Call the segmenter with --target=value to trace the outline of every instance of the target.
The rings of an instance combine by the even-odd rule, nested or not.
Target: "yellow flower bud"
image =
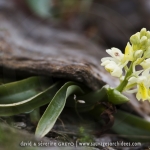
[[[147,48],[150,47],[150,39],[148,39],[146,45]]]
[[[134,54],[134,58],[135,60],[139,58],[141,58],[142,54],[143,54],[143,50],[137,50]]]
[[[130,39],[131,43],[135,45],[140,43],[140,32],[137,32],[137,33],[131,36]]]
[[[149,40],[150,38],[150,31],[147,31],[146,35]]]
[[[145,36],[147,32],[146,28],[142,28],[140,32],[140,37]]]
[[[149,46],[144,53],[144,58],[150,58],[150,46]]]
[[[145,51],[147,46],[145,45],[147,45],[147,41],[148,41],[146,36],[143,36],[140,40],[140,45],[136,48],[141,49]]]
[[[141,44],[145,44],[147,41],[147,37],[146,36],[142,36],[142,39],[141,37],[140,42]]]

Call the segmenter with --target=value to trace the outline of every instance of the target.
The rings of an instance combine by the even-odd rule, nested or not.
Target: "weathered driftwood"
[[[48,25],[44,25],[41,21],[35,21],[29,16],[25,16],[13,10],[6,9],[1,11],[0,22],[0,39],[1,53],[0,66],[2,67],[11,69],[16,71],[22,71],[35,74],[68,79],[69,80],[76,80],[84,83],[90,87],[94,89],[100,88],[101,86],[105,84],[101,74],[102,70],[99,66],[100,62],[100,58],[104,55],[103,49],[95,46],[89,41],[86,38],[82,37],[78,34],[72,33],[67,31],[63,31],[53,28]]]

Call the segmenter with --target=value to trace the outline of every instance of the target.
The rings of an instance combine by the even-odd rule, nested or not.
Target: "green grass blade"
[[[36,133],[35,133],[38,137],[42,137],[46,135],[52,128],[56,121],[63,109],[65,105],[66,101],[66,100],[70,95],[75,93],[78,92],[83,93],[83,92],[79,86],[75,85],[75,83],[73,82],[69,82],[65,84],[64,84],[56,94],[53,99],[48,106],[46,110],[40,120],[36,129]]]

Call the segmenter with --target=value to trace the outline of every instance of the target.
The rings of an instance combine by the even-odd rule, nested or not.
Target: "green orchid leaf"
[[[107,91],[109,86],[107,85],[104,86],[100,89],[96,91],[88,93],[88,94],[81,96],[79,96],[79,100],[80,99],[86,100],[84,101],[89,104],[94,104],[101,101],[105,101],[105,99],[104,99],[107,94]]]
[[[87,106],[92,104],[96,104],[95,103],[104,101],[107,102],[107,101],[111,102],[111,103],[116,105],[124,103],[129,101],[129,99],[118,91],[119,90],[109,88],[109,87],[110,86],[106,85],[104,86],[100,89],[96,91],[91,92],[85,95],[79,96],[78,99],[82,99],[86,102]],[[84,105],[78,105],[78,107],[82,107]]]
[[[62,83],[57,83],[55,84],[43,91],[37,94],[36,95],[25,100],[22,100],[21,98],[20,102],[13,103],[7,104],[0,104],[0,116],[10,116],[15,115],[20,113],[29,112],[33,110],[50,102],[54,96],[55,94],[58,90],[61,84]]]
[[[30,114],[30,120],[33,124],[37,124],[40,119],[41,115],[40,117],[40,108],[37,108],[33,110]]]
[[[59,116],[63,109],[65,105],[66,101],[67,98],[72,94],[77,93],[75,92],[83,94],[83,92],[79,86],[75,85],[75,83],[73,82],[69,82],[65,84],[58,90],[58,91],[55,95],[54,97],[48,106],[41,118],[36,129],[36,133],[35,133],[38,137],[42,137],[44,136],[51,130]]]
[[[119,109],[115,115],[115,117],[121,119],[121,117],[123,121],[128,122],[128,124],[129,124],[135,127],[142,128],[146,130],[150,131],[150,122],[147,121],[139,117],[123,111],[120,110]]]
[[[115,132],[121,136],[124,135],[126,139],[127,137],[130,141],[145,142],[149,142],[150,140],[150,122],[147,121],[141,118],[136,116],[120,110],[118,110],[118,111],[115,115],[115,121],[113,127],[110,129]]]
[[[91,105],[93,108],[93,104],[94,105],[98,102],[106,101],[107,99],[107,91],[109,87],[110,86],[106,85],[104,86],[100,89],[96,91],[89,92],[85,92],[86,94],[82,95],[84,94],[78,96],[77,94],[76,99],[79,100],[84,100],[85,102],[85,104],[84,105],[79,103],[78,103],[77,107],[79,108],[79,110],[83,111],[81,110],[84,106],[86,111],[86,107],[87,109],[87,110],[91,108]],[[72,98],[68,100],[66,104],[68,107],[74,107],[75,105],[75,100],[74,102],[73,98]],[[83,86],[82,89],[84,89],[84,91],[86,90],[85,89]]]
[[[117,105],[125,103],[129,101],[129,99],[118,91],[119,90],[113,89],[110,88],[107,92],[108,97],[108,101],[113,104]]]
[[[0,85],[0,104],[10,104],[14,103],[19,102],[32,97],[49,87],[50,85],[48,78],[38,77],[32,77],[19,81],[9,83]]]

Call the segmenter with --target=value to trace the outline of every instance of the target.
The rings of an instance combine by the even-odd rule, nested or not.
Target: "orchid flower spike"
[[[110,55],[109,57],[105,57],[101,59],[101,65],[104,66],[105,70],[111,74],[111,75],[120,79],[120,83],[116,88],[117,91],[124,92],[122,91],[133,93],[137,92],[136,96],[138,100],[148,100],[150,101],[150,54],[150,31],[147,31],[146,28],[142,28],[141,31],[136,33],[130,37],[130,42],[128,42],[126,46],[124,52],[126,53],[122,53],[122,51],[117,48],[115,48],[107,49],[106,52]],[[143,70],[138,71],[136,66],[141,66]]]

